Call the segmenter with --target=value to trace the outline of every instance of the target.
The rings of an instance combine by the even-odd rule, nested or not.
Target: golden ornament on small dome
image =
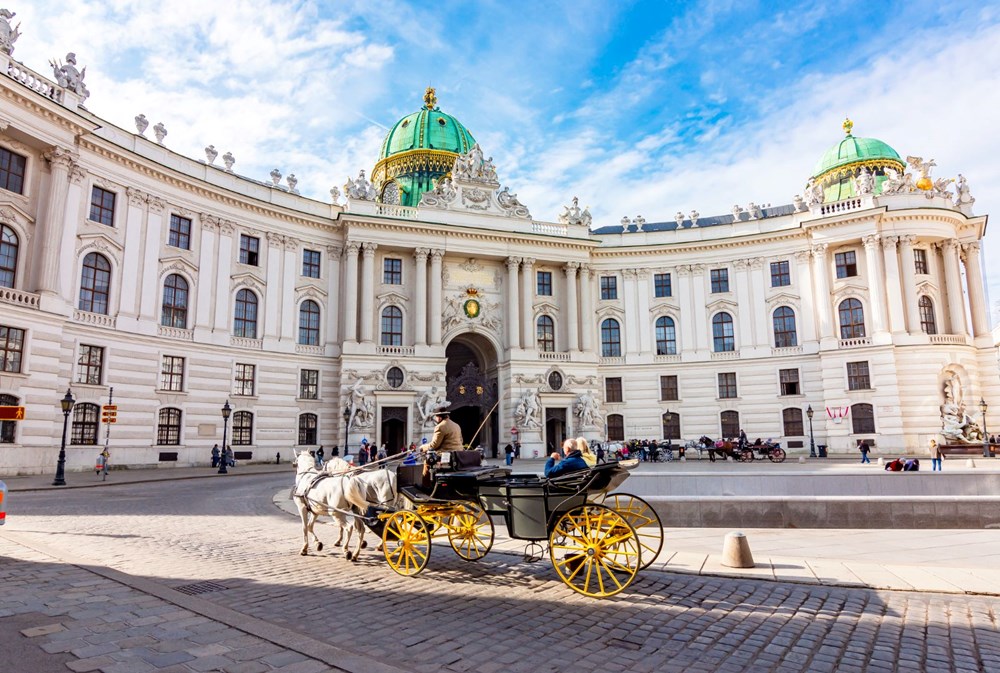
[[[849,118],[845,118],[844,122],[842,124],[842,128],[846,135],[850,136],[852,134],[852,130],[854,125],[853,121]]]

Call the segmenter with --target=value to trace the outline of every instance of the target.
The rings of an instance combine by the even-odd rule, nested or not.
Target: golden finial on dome
[[[432,110],[437,107],[437,103],[436,92],[434,87],[427,87],[423,99],[426,109]]]
[[[842,124],[842,128],[846,134],[846,135],[851,136],[854,123],[849,118],[845,118],[845,120]]]

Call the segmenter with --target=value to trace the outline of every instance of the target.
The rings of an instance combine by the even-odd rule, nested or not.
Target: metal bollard
[[[5,524],[6,513],[5,509],[6,505],[7,487],[4,481],[0,481],[0,525]]]

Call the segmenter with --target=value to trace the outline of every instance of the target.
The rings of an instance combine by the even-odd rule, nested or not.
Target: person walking
[[[504,449],[505,459],[505,463],[507,466],[511,466],[513,462],[514,450],[512,443],[508,443]]]
[[[358,466],[364,466],[368,462],[369,458],[369,447],[367,439],[363,438],[357,456]]]
[[[602,464],[606,462],[605,450],[602,444],[598,442],[595,442],[596,446],[596,455],[597,463]]]
[[[228,467],[235,467],[236,465],[234,454],[230,446],[226,446],[223,459],[225,460]]]
[[[864,464],[870,463],[869,455],[870,447],[866,440],[862,439],[858,441],[858,447],[862,457],[861,459],[861,463]]]
[[[106,447],[99,456],[98,461],[98,468],[97,472],[102,476],[102,480],[106,480],[108,474],[110,455],[108,450]]]
[[[943,454],[939,445],[935,439],[930,439],[930,450],[932,461],[932,471],[942,471],[942,462]]]
[[[376,460],[379,461],[379,465],[381,469],[385,469],[387,465],[383,462],[388,456],[385,442],[383,442],[379,448],[378,452],[376,454]]]
[[[322,469],[324,464],[324,459],[325,453],[323,445],[320,445],[316,452],[316,461],[318,469]]]
[[[211,467],[216,469],[219,465],[220,457],[220,452],[218,444],[215,444],[211,451],[211,456],[212,462]]]

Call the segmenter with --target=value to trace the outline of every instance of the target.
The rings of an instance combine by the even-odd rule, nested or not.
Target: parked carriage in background
[[[780,463],[786,459],[786,453],[779,443],[769,439],[765,442],[759,439],[752,443],[741,443],[731,440],[713,440],[705,435],[696,440],[691,440],[684,445],[686,449],[698,452],[699,460],[705,452],[713,462],[718,458],[735,460],[741,462],[752,462],[757,456],[761,459],[768,458],[771,462]]]

